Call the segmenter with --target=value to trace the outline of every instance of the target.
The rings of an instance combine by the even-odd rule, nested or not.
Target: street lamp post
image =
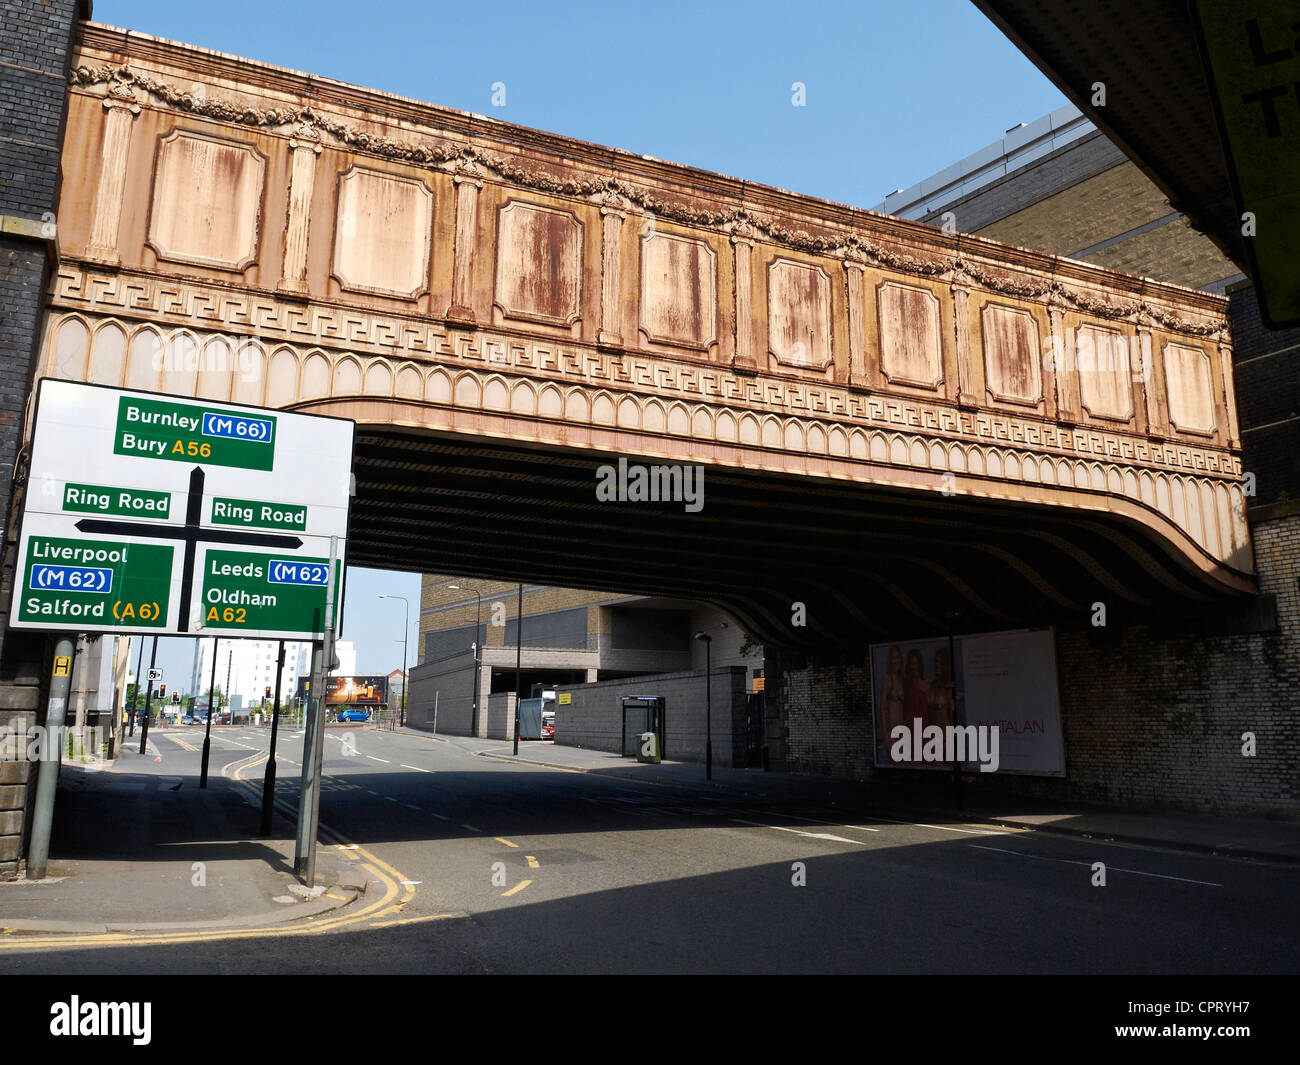
[[[473,591],[476,596],[476,617],[474,647],[474,660],[472,684],[472,732],[476,737],[478,724],[478,705],[480,681],[480,655],[481,641],[480,637],[481,615],[481,592],[477,589],[466,588],[457,584],[448,585],[448,590],[460,590]]]
[[[694,639],[704,641],[706,648],[706,780],[712,780],[711,710],[711,645],[712,637],[704,632],[697,632]]]
[[[400,710],[400,723],[403,727],[405,723],[405,710],[407,702],[407,689],[409,681],[407,674],[407,655],[408,651],[407,640],[409,632],[409,602],[405,597],[380,593],[378,597],[382,599],[391,598],[402,600],[404,604],[403,664],[402,669],[402,682],[403,686]]]

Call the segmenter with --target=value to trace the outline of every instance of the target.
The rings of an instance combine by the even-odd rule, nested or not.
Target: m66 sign
[[[331,537],[337,538],[336,587],[341,584],[350,499],[353,422],[66,382],[40,381],[32,430],[30,473],[25,494],[11,625],[22,628],[92,632],[117,631],[311,639],[323,634]]]

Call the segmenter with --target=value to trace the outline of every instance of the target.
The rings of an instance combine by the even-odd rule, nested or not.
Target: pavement
[[[0,882],[0,936],[30,933],[97,934],[132,931],[251,929],[309,921],[354,904],[368,884],[327,839],[319,849],[317,884],[307,889],[293,876],[293,811],[284,801],[288,776],[296,783],[297,770],[281,769],[281,797],[269,838],[258,836],[261,768],[231,731],[214,762],[206,790],[197,787],[197,754],[164,762],[154,742],[143,756],[130,744],[115,762],[98,767],[65,762],[61,771],[47,879]],[[524,740],[516,757],[510,743],[400,729],[395,734],[451,744],[474,756],[609,777],[650,788],[687,789],[782,803],[800,803],[911,821],[989,825],[1276,862],[1300,863],[1300,824],[1278,821],[1231,819],[1161,811],[1122,811],[1042,800],[985,796],[969,786],[958,810],[938,779],[929,793],[836,779],[715,766],[709,782],[700,763],[640,764],[613,753]],[[203,737],[195,729],[152,730],[168,752],[179,746],[195,753]],[[249,784],[231,779],[242,762],[247,762]]]
[[[294,824],[283,809],[276,810],[269,838],[258,837],[260,810],[256,795],[222,774],[220,759],[215,759],[205,788],[198,787],[197,756],[187,772],[164,762],[153,738],[176,733],[196,752],[203,736],[197,730],[153,729],[147,752],[142,756],[133,740],[113,763],[62,763],[45,879],[0,881],[0,935],[42,932],[95,935],[120,932],[156,932],[264,927],[311,919],[349,904],[364,890],[366,882],[343,868],[327,846],[318,849],[316,885],[306,888],[293,874]]]

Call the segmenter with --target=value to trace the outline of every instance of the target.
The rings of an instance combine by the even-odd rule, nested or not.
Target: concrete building
[[[241,696],[244,706],[261,705],[268,686],[274,695],[279,642],[275,640],[201,640],[197,667],[189,689],[193,694],[206,694],[212,678],[213,647],[216,642],[216,687],[229,697]],[[283,705],[293,698],[299,676],[310,669],[310,643],[287,642],[284,668],[281,683],[281,701]]]
[[[432,727],[435,704],[438,710],[438,732],[489,736],[488,705],[491,695],[515,692],[517,656],[520,664],[521,688],[526,695],[536,685],[576,685],[636,676],[704,670],[705,648],[693,635],[702,630],[711,634],[713,668],[742,667],[745,687],[752,692],[755,678],[762,676],[762,651],[734,618],[714,606],[659,597],[611,595],[607,593],[536,585],[524,585],[522,647],[517,655],[519,586],[501,582],[429,574],[423,578],[418,663],[412,668],[408,722],[416,727]]]

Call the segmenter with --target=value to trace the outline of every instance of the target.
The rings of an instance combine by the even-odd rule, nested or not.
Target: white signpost
[[[134,632],[309,640],[323,637],[331,537],[337,537],[336,589],[341,586],[351,493],[354,425],[351,421],[45,379],[38,386],[10,625],[16,628],[86,632]]]

